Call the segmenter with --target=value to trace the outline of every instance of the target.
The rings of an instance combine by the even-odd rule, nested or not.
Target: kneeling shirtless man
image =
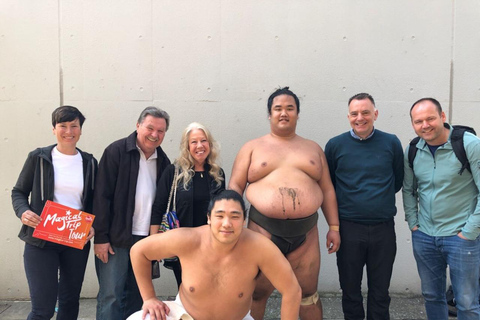
[[[243,194],[247,184],[246,197],[251,204],[248,228],[265,235],[270,238],[284,254],[290,263],[302,289],[302,301],[300,309],[301,320],[322,319],[322,306],[318,297],[317,288],[320,265],[320,255],[317,224],[318,215],[317,210],[321,207],[330,229],[327,235],[327,247],[329,253],[337,252],[340,244],[338,212],[335,193],[330,177],[325,155],[317,143],[303,138],[296,134],[296,126],[300,109],[298,97],[287,87],[274,91],[268,100],[268,110],[271,130],[270,134],[248,142],[239,151],[233,166],[229,188]],[[252,314],[255,319],[259,320],[263,317],[267,301],[274,288],[264,275],[260,275],[253,297]]]
[[[298,320],[301,292],[300,287],[288,262],[277,248],[265,237],[255,232],[243,228],[245,220],[245,205],[241,196],[233,190],[224,190],[210,202],[207,215],[208,225],[195,228],[181,228],[148,237],[140,241],[131,248],[132,265],[144,303],[142,319],[150,313],[150,319],[165,320],[173,309],[184,308],[179,313],[186,313],[190,316],[182,319],[209,320],[230,320],[253,319],[250,315],[250,309],[257,276],[261,271],[282,295],[281,320]],[[151,278],[151,261],[163,259],[178,255],[182,269],[182,281],[175,304],[168,302],[171,307],[157,299]]]

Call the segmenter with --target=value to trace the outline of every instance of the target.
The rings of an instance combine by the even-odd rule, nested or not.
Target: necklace
[[[200,173],[201,178],[205,177],[203,176],[203,172],[200,172]]]

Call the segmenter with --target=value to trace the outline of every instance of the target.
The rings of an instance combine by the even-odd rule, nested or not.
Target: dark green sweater
[[[394,135],[375,130],[374,134],[366,140],[355,139],[349,131],[331,139],[324,148],[332,181],[336,191],[340,219],[366,224],[373,224],[393,219],[397,211],[395,204],[395,193],[401,189],[403,180],[403,151],[399,139]]]

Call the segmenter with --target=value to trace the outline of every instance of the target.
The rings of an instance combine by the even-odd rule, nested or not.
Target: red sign
[[[65,206],[48,200],[45,205],[41,215],[42,220],[33,233],[33,237],[61,244],[79,249],[83,249],[87,237],[95,217],[94,215]]]

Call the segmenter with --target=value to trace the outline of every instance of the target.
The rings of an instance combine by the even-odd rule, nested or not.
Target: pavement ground
[[[427,320],[422,296],[391,294],[392,299],[390,311],[391,315],[391,320]],[[30,301],[18,301],[0,300],[0,319],[5,320],[25,320],[30,310]],[[320,296],[322,301],[325,320],[343,320],[343,315],[341,308],[341,296],[337,294],[321,293]],[[84,299],[82,298],[80,302],[80,312],[78,320],[95,320],[96,303],[96,299]],[[268,303],[264,319],[267,320],[280,320],[280,310],[281,298],[278,293],[274,293]],[[174,300],[174,297],[158,297],[164,300]]]

